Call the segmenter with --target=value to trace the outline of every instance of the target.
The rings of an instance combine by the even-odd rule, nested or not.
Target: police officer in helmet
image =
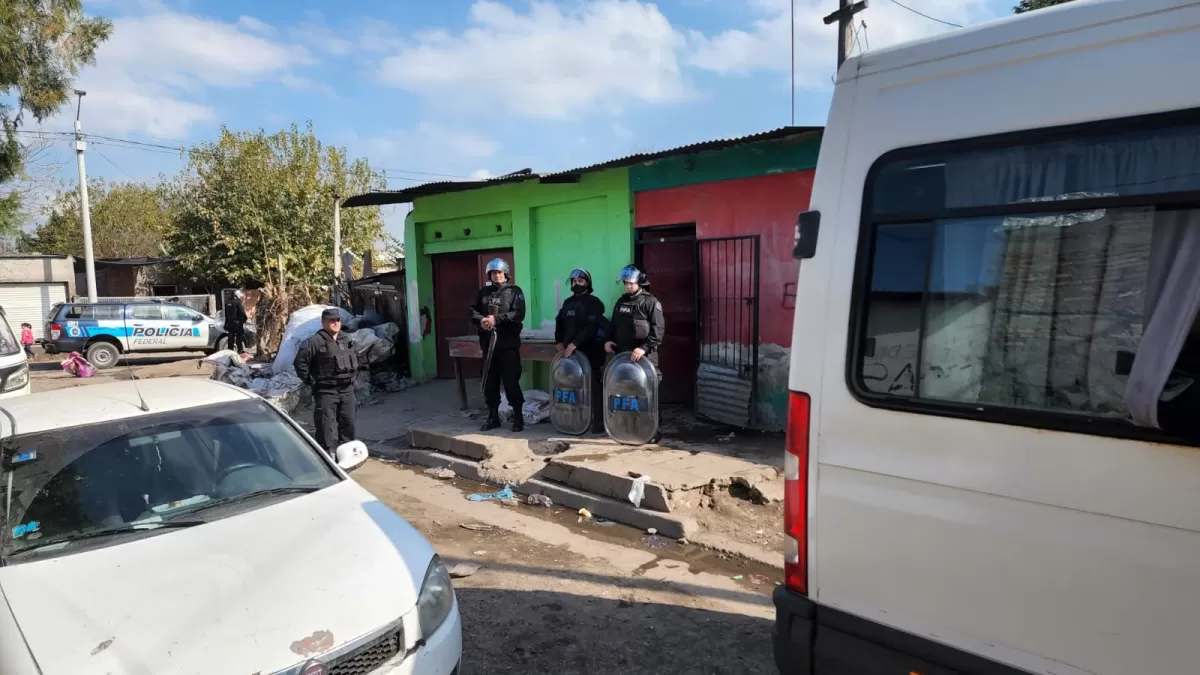
[[[342,330],[340,310],[328,307],[321,314],[322,328],[301,346],[294,361],[297,376],[312,387],[314,399],[314,422],[317,439],[331,456],[340,444],[354,440],[355,434],[356,403],[354,387],[354,380],[359,364],[354,341]]]
[[[619,298],[614,307],[611,321],[613,325],[614,339],[606,344],[605,349],[610,353],[632,352],[631,357],[634,362],[646,357],[658,368],[658,351],[665,333],[665,321],[661,303],[644,288],[649,285],[646,275],[633,265],[628,265],[620,271],[619,280],[624,284],[626,293]],[[657,375],[661,382],[661,370]]]
[[[520,336],[526,311],[525,300],[522,290],[511,282],[511,270],[507,262],[499,257],[487,263],[486,272],[488,282],[478,293],[470,310],[472,320],[479,332],[481,348],[485,356],[484,395],[488,410],[488,417],[482,427],[483,432],[501,427],[499,412],[501,382],[508,401],[514,412],[512,431],[519,432],[525,428],[522,412],[524,400],[519,381],[522,371],[520,352],[521,341]]]
[[[604,433],[602,379],[605,362],[604,348],[596,339],[597,327],[605,312],[605,304],[593,294],[593,286],[590,274],[586,269],[577,268],[570,273],[569,282],[572,295],[565,300],[556,318],[555,335],[556,349],[568,356],[579,350],[590,362],[592,377],[592,433]]]

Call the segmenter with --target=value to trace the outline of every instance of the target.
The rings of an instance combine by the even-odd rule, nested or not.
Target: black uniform
[[[507,399],[514,411],[514,424],[521,419],[524,400],[519,381],[522,373],[522,368],[519,350],[521,345],[520,335],[526,311],[525,300],[522,290],[517,286],[507,282],[499,285],[489,284],[480,289],[470,310],[472,320],[479,332],[481,349],[486,358],[493,335],[496,341],[489,372],[484,373],[485,383],[484,396],[490,415],[497,418],[500,401],[500,388],[502,382]],[[496,320],[494,331],[484,330],[479,323],[488,316],[494,316]]]
[[[635,293],[621,295],[614,307],[612,317],[616,353],[627,352],[639,347],[646,351],[646,357],[658,368],[658,350],[665,334],[665,321],[661,303],[652,295],[644,289],[640,289]],[[660,382],[663,377],[659,369],[658,375]]]
[[[294,366],[298,377],[313,388],[314,400],[314,421],[317,439],[326,450],[332,454],[339,444],[354,440],[355,434],[356,404],[354,386],[354,380],[359,364],[353,340],[344,332],[339,332],[336,338],[323,328],[302,345],[295,359]]]
[[[224,327],[229,337],[226,347],[240,353],[245,350],[245,325],[248,320],[248,315],[244,304],[241,299],[236,297],[225,307],[224,316]]]
[[[592,373],[592,392],[591,397],[593,405],[592,427],[594,431],[603,431],[603,390],[602,379],[605,362],[604,346],[595,338],[598,322],[605,314],[605,304],[598,298],[593,296],[590,287],[585,293],[575,294],[566,299],[556,318],[555,339],[556,344],[572,345],[588,359]]]

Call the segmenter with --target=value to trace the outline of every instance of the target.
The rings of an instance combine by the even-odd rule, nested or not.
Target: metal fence
[[[97,298],[97,303],[110,304],[117,304],[147,302],[171,303],[184,305],[209,316],[214,316],[217,311],[215,295],[181,295],[179,296],[106,297]],[[73,296],[72,303],[86,303],[89,299],[85,296]]]

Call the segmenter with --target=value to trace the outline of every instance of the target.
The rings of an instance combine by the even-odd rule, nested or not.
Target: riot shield
[[[577,351],[568,358],[563,352],[557,355],[551,364],[551,393],[550,420],[553,426],[558,432],[571,435],[584,435],[590,428],[592,419],[592,396],[599,392],[592,392],[592,370],[588,359],[581,353]]]
[[[606,367],[603,380],[604,394],[604,423],[608,435],[620,444],[641,445],[649,442],[657,435],[659,424],[658,377],[656,368],[649,359],[643,358],[636,362],[632,361],[631,353],[623,353],[616,356]]]

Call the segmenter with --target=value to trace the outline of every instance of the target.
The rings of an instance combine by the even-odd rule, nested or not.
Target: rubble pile
[[[230,350],[219,351],[202,360],[214,367],[211,378],[253,391],[290,414],[303,403],[302,398],[308,395],[301,381],[296,375],[293,364],[301,345],[321,328],[320,314],[328,307],[323,305],[311,305],[295,311],[286,323],[280,348],[273,362],[253,362]],[[365,326],[373,321],[354,316],[341,308],[343,330],[349,333],[357,351],[361,368],[355,379],[355,388],[359,406],[376,403],[375,393],[402,391],[412,386],[412,382],[395,371],[393,356],[400,329],[394,322]]]

